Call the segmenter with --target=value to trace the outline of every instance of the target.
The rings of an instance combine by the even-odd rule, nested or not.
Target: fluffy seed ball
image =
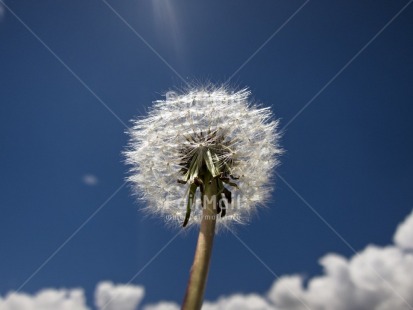
[[[210,162],[208,168],[212,175],[224,182],[226,193],[230,192],[231,200],[225,204],[226,215],[217,218],[217,227],[235,222],[242,223],[247,222],[258,206],[265,204],[272,188],[271,179],[273,169],[278,163],[277,157],[282,152],[278,145],[279,135],[276,130],[278,122],[273,118],[270,108],[252,104],[249,100],[250,92],[246,89],[234,92],[222,87],[216,88],[193,89],[183,94],[167,93],[166,100],[155,101],[147,117],[136,120],[130,132],[130,141],[128,149],[125,153],[127,163],[131,165],[130,174],[128,178],[139,198],[145,201],[144,210],[149,214],[161,216],[167,223],[181,225],[185,215],[190,185],[198,182],[194,176],[194,166],[198,160],[201,165],[203,159]],[[200,194],[198,190],[189,225],[200,224],[202,212]]]

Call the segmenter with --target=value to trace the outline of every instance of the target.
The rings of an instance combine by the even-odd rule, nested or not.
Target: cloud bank
[[[413,310],[413,211],[397,228],[393,238],[394,244],[384,247],[369,245],[362,251],[350,258],[346,258],[337,254],[328,254],[322,257],[319,261],[323,268],[323,274],[309,279],[307,286],[304,286],[304,279],[298,275],[282,276],[274,282],[266,295],[252,294],[235,294],[228,296],[224,296],[213,302],[205,302],[203,310],[354,310]],[[0,297],[0,310],[90,310],[86,303],[83,289],[45,289],[34,295],[11,292],[4,297]],[[144,287],[137,285],[116,285],[111,282],[102,282],[97,285],[95,293],[95,305],[97,310],[135,310],[141,305],[144,295]],[[156,304],[140,306],[142,310],[180,310],[178,303],[162,301]]]
[[[0,296],[0,310],[41,310],[39,309],[48,310],[87,310],[84,292],[82,289],[73,289],[69,290],[63,289],[45,289],[34,295],[29,295],[22,293],[9,293],[3,300]]]
[[[122,309],[129,310],[137,309],[136,308],[143,298],[145,292],[143,287],[134,285],[115,285],[107,280],[106,282],[102,282],[97,286],[95,294],[95,302],[97,309],[114,310]]]

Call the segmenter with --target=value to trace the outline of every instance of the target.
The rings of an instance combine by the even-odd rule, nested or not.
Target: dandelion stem
[[[196,310],[201,309],[208,275],[210,260],[212,252],[213,242],[215,233],[216,217],[216,202],[218,191],[217,180],[208,173],[204,180],[205,188],[203,197],[203,211],[201,225],[195,253],[194,261],[191,270],[187,288],[182,307],[183,310]]]

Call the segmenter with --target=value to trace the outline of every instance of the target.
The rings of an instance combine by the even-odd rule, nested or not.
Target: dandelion
[[[183,308],[188,309],[197,309],[201,307],[215,230],[236,223],[247,223],[258,206],[265,204],[272,188],[271,180],[272,170],[277,164],[281,150],[278,146],[279,135],[276,130],[278,122],[274,120],[270,108],[251,103],[250,98],[250,91],[246,89],[234,92],[224,87],[194,88],[183,94],[168,93],[165,100],[155,101],[147,117],[136,120],[130,132],[130,145],[125,153],[127,163],[132,166],[128,179],[132,184],[137,195],[146,202],[145,211],[149,214],[160,216],[169,224],[177,226],[201,225],[196,252]]]

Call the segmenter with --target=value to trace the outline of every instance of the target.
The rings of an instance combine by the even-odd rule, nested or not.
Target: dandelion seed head
[[[272,177],[273,168],[278,164],[278,158],[282,151],[278,144],[279,136],[277,129],[278,121],[274,119],[270,108],[254,104],[249,100],[250,92],[247,88],[234,92],[225,87],[193,88],[184,93],[168,92],[163,100],[155,101],[147,116],[134,121],[133,126],[129,132],[130,140],[128,148],[125,152],[126,161],[131,167],[128,179],[132,186],[136,195],[145,202],[144,210],[150,214],[160,216],[169,224],[180,226],[185,215],[189,184],[195,182],[193,174],[194,163],[202,161],[208,154],[213,160],[213,167],[222,179],[233,179],[225,186],[232,192],[232,204],[226,208],[226,216],[217,220],[217,228],[233,223],[247,223],[258,207],[266,204],[273,186]],[[189,226],[201,223],[201,197],[198,191]],[[183,180],[180,184],[177,180]]]

